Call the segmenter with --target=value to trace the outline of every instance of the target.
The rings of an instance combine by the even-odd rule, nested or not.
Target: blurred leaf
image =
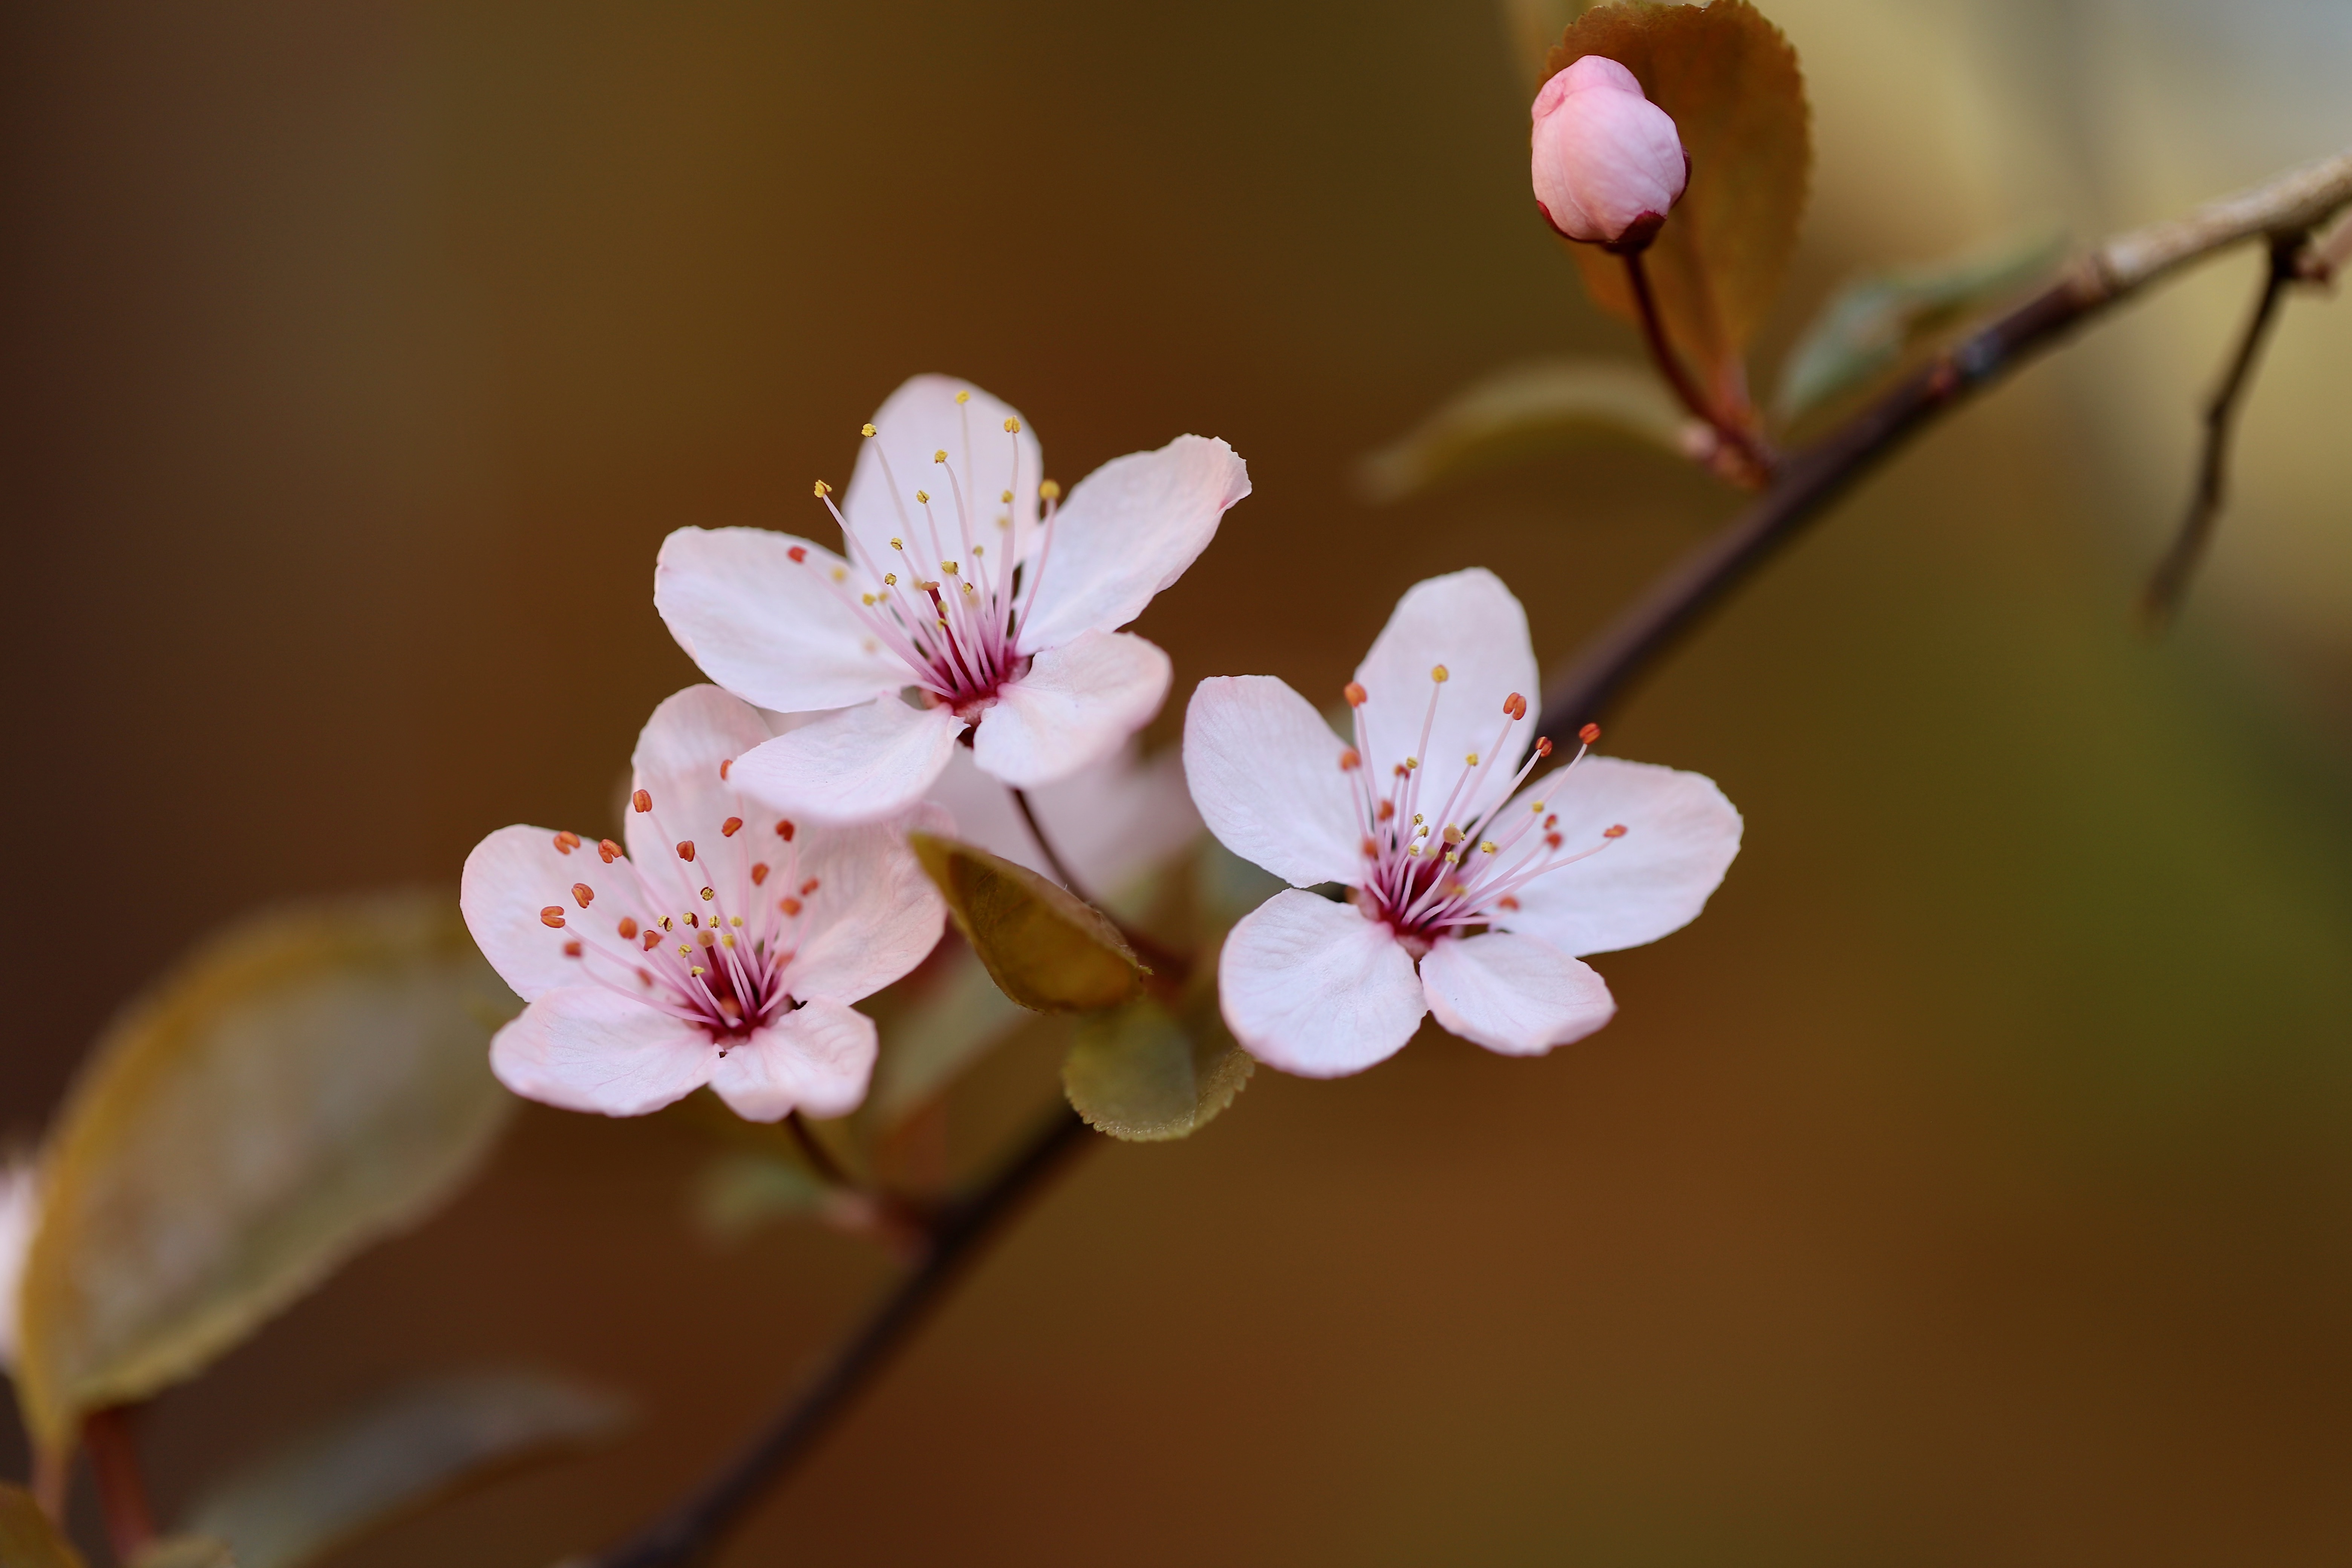
[[[887,1131],[934,1099],[967,1066],[1027,1020],[1028,1014],[1004,995],[972,950],[959,943],[941,961],[941,973],[926,977],[920,990],[896,1005],[882,1022],[882,1047],[867,1103],[869,1119],[877,1130]]]
[[[1034,1011],[1091,1010],[1117,1005],[1134,994],[1141,966],[1117,928],[1098,911],[1050,880],[1024,867],[955,840],[919,832],[908,839],[929,879],[940,888],[957,925],[1004,995]]]
[[[152,1542],[132,1559],[126,1568],[238,1568],[237,1561],[225,1542],[213,1537],[177,1534]],[[8,1561],[0,1557],[0,1565]]]
[[[806,1163],[768,1152],[729,1149],[711,1156],[696,1178],[692,1201],[696,1222],[705,1233],[724,1243],[737,1240],[772,1219],[814,1212],[825,1203],[831,1189]]]
[[[513,1104],[488,1070],[486,1047],[495,1016],[513,1010],[512,999],[473,946],[447,894],[401,894],[301,906],[249,919],[199,951],[117,1019],[83,1070],[46,1152],[42,1216],[21,1279],[20,1393],[39,1441],[62,1448],[82,1411],[144,1397],[200,1368],[315,1284],[358,1247],[422,1217],[474,1173]]]
[[[1359,480],[1370,500],[1401,500],[1437,482],[1507,456],[1551,446],[1582,433],[1630,436],[1687,458],[1685,432],[1692,421],[1647,363],[1593,360],[1554,360],[1528,363],[1495,373],[1450,399],[1404,437],[1362,460]]]
[[[1702,384],[1727,407],[1747,407],[1742,353],[1779,289],[1794,246],[1807,195],[1811,158],[1808,108],[1796,55],[1781,34],[1745,0],[1714,0],[1704,5],[1662,5],[1644,0],[1621,0],[1588,10],[1568,29],[1547,60],[1547,79],[1586,54],[1601,54],[1624,65],[1675,121],[1692,164],[1687,189],[1644,258],[1670,341]],[[1570,245],[1589,289],[1601,306],[1630,321],[1638,319],[1622,259],[1591,245]]]
[[[0,1568],[84,1568],[83,1559],[56,1529],[28,1491],[12,1484],[0,1482]]]
[[[1224,1029],[1211,994],[1181,1022],[1150,1000],[1082,1020],[1063,1069],[1064,1086],[1073,1107],[1095,1129],[1127,1141],[1166,1141],[1184,1138],[1213,1120],[1243,1089],[1255,1064]]]
[[[400,1389],[307,1436],[215,1490],[193,1510],[193,1529],[231,1543],[240,1568],[291,1568],[313,1561],[331,1548],[499,1465],[604,1439],[624,1425],[626,1409],[611,1395],[540,1373],[505,1370],[451,1375]]]
[[[1929,266],[1864,276],[1845,283],[1808,325],[1784,363],[1775,400],[1776,414],[1788,422],[1893,367],[1910,346],[2032,282],[2053,267],[2063,248],[2054,235]]]

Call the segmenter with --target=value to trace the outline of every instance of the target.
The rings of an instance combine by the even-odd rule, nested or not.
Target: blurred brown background
[[[2160,645],[2131,630],[2129,595],[2187,482],[2194,406],[2255,283],[2242,256],[1949,424],[1866,488],[1639,694],[1611,748],[1713,773],[1748,816],[1748,849],[1705,920],[1658,947],[1602,960],[1624,1010],[1603,1036],[1532,1064],[1434,1036],[1362,1079],[1315,1086],[1264,1071],[1223,1121],[1184,1145],[1103,1148],[1049,1197],[728,1562],[1858,1563],[2338,1562],[2352,1554],[2352,809],[2344,739],[2352,690],[2352,306],[2295,299],[2247,420],[2243,490],[2184,626]],[[13,5],[5,19],[6,708],[18,816],[6,863],[0,1121],[34,1133],[108,1012],[205,928],[289,893],[454,878],[471,843],[507,821],[599,823],[638,723],[691,670],[651,611],[652,552],[681,522],[815,526],[808,481],[845,477],[858,421],[908,373],[966,374],[1024,409],[1061,479],[1189,428],[1233,440],[1257,486],[1209,554],[1143,621],[1192,679],[1247,669],[1331,690],[1411,581],[1475,562],[1503,574],[1554,659],[1732,503],[1656,458],[1592,446],[1380,511],[1355,500],[1349,465],[1480,372],[1535,353],[1634,348],[1587,307],[1524,190],[1524,98],[1503,18],[1486,5],[1203,3],[1157,8],[898,0],[868,5]],[[614,1124],[534,1110],[479,1185],[421,1233],[382,1247],[154,1414],[148,1442],[163,1501],[404,1371],[523,1357],[630,1391],[642,1419],[621,1447],[489,1488],[347,1554],[348,1563],[541,1564],[634,1524],[741,1436],[886,1277],[859,1244],[789,1227],[719,1250],[682,1217],[703,1137],[677,1118]],[[1821,160],[1814,219],[1773,347],[1843,273],[2061,224],[2085,238],[2352,142],[2352,17],[2340,5],[1797,0],[1777,7],[1811,75]],[[1051,1055],[1032,1047],[990,1065],[975,1114],[1054,1093]]]

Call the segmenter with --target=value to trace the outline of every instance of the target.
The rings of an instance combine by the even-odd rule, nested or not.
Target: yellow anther
[[[1477,766],[1479,763],[1479,755],[1475,752],[1465,754],[1465,762],[1467,765],[1474,767]]]
[[[1010,505],[1013,500],[1013,491],[1007,489],[1002,492],[1000,499],[1002,503]]]
[[[689,944],[680,943],[677,949],[680,956],[691,957],[693,950]]]
[[[984,556],[984,546],[974,544],[972,552],[975,557]]]
[[[868,422],[861,426],[861,436],[870,438],[877,434],[877,428],[872,423]]]
[[[890,539],[890,545],[894,551],[903,552],[904,548],[902,540],[895,536]]]
[[[1009,515],[1001,515],[995,519],[995,525],[1001,530],[1009,530],[1012,524],[1012,521]]]
[[[1440,664],[1433,667],[1431,673],[1433,680],[1437,683],[1444,683],[1450,679],[1449,672],[1445,665]]]
[[[699,889],[699,896],[705,901],[709,901],[715,898],[715,889],[707,886]]]
[[[831,569],[831,578],[837,583],[845,581],[847,574],[845,568],[836,565]]]
[[[1542,816],[1546,808],[1545,802],[1538,801],[1532,804],[1532,815]]]
[[[1492,839],[1482,840],[1478,847],[1484,854],[1492,855],[1497,853],[1500,846]]]
[[[887,586],[895,585],[898,581],[895,573],[885,574],[884,582]]]
[[[660,920],[661,928],[666,931],[671,931],[674,927],[671,918],[664,915]]]
[[[936,623],[939,628],[942,630],[949,630],[949,624],[947,620],[943,618],[939,618]]]
[[[961,583],[962,591],[967,595],[977,593],[974,584],[968,581]]]
[[[944,464],[947,459],[947,455],[944,449],[936,449],[934,456],[934,464]]]
[[[831,488],[825,481],[821,479],[814,481],[814,493],[815,498],[822,499],[830,493]]]
[[[959,563],[950,560],[941,562],[942,569],[945,574],[951,577],[958,575],[959,570]]]
[[[721,934],[720,941],[723,945],[732,950],[736,945],[736,937],[730,932]]]
[[[961,405],[968,403],[971,394],[967,390],[960,390],[955,395],[955,402]]]
[[[1412,857],[1417,858],[1423,854],[1423,846],[1417,840],[1408,847],[1408,854]]]
[[[1408,756],[1405,760],[1405,767],[1409,770],[1417,770],[1421,764],[1417,758]]]
[[[741,928],[743,921],[740,916],[730,916],[728,922],[731,927]]]
[[[1412,817],[1412,822],[1417,825],[1425,826],[1425,818],[1423,814],[1415,813]]]
[[[702,966],[697,965],[690,965],[690,976],[698,977],[707,973],[706,969]]]
[[[1057,481],[1048,479],[1042,481],[1039,488],[1040,496],[1047,500],[1056,500],[1063,492]]]
[[[919,489],[916,493],[916,499],[919,504],[928,504],[930,499],[927,491]]]
[[[1445,851],[1443,858],[1445,864],[1450,865],[1459,865],[1459,856],[1457,852],[1450,849]]]
[[[872,607],[877,602],[877,595],[869,592],[861,594],[862,602],[866,606]]]
[[[1014,417],[1007,417],[1003,423],[1003,427],[1006,432],[1015,434],[1019,433],[1021,427],[1018,419]]]

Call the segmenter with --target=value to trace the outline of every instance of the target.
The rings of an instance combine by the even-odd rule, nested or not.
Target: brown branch
[[[1775,466],[1774,456],[1728,412],[1722,409],[1699,388],[1668,339],[1641,250],[1622,254],[1646,347],[1662,376],[1685,407],[1712,430],[1721,449],[1734,458],[1738,479],[1751,487],[1769,478]]]
[[[2273,237],[2258,300],[2219,387],[2203,413],[2204,435],[2196,486],[2182,522],[2143,591],[2140,609],[2152,629],[2160,629],[2172,620],[2207,547],[2224,500],[2227,464],[2239,408],[2287,286],[2298,279],[2298,258],[2305,246],[2302,235]]]
[[[1815,445],[1785,459],[1769,488],[1720,531],[1696,547],[1589,643],[1563,674],[1549,684],[1538,732],[1559,734],[1601,718],[1627,688],[1747,575],[1801,533],[1806,524],[1916,432],[2085,323],[2188,263],[2256,237],[2305,233],[2352,203],[2352,153],[2347,151],[2208,205],[2189,216],[2118,237],[2080,258],[2050,287],[1978,331],[1879,397]]]
[[[1829,437],[1784,463],[1771,486],[1736,521],[1673,570],[1596,639],[1549,689],[1537,732],[1566,733],[1595,717],[1706,610],[1912,433],[2091,318],[2187,262],[2257,236],[2305,233],[2352,201],[2352,152],[2285,175],[2180,220],[2122,237],[2082,259],[2058,283],[1972,335],[1926,370],[1892,388]],[[996,1175],[946,1213],[931,1247],[818,1374],[711,1480],[628,1543],[581,1563],[581,1568],[676,1568],[716,1546],[774,1482],[789,1473],[884,1368],[972,1259],[1085,1141],[1086,1126],[1066,1105],[1060,1106]]]

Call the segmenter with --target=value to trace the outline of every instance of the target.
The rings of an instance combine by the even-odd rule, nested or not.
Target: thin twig
[[[795,1109],[785,1119],[788,1130],[801,1151],[821,1180],[833,1188],[854,1191],[858,1190],[859,1184],[810,1129],[799,1110]]]
[[[137,1456],[131,1420],[132,1407],[116,1405],[95,1411],[84,1420],[83,1436],[110,1546],[118,1562],[129,1563],[155,1538],[155,1527]]]
[[[2052,288],[1975,333],[1927,368],[1889,390],[1822,441],[1785,463],[1770,486],[1738,520],[1670,571],[1641,601],[1601,634],[1550,689],[1536,732],[1567,733],[1600,712],[1707,609],[1913,432],[2090,318],[2188,261],[2263,234],[2308,231],[2352,202],[2352,152],[2289,174],[2179,221],[2123,237],[2093,253]],[[581,1563],[581,1568],[674,1568],[715,1545],[772,1483],[788,1472],[877,1375],[977,1253],[1083,1142],[1085,1124],[1065,1106],[1061,1106],[998,1174],[946,1214],[932,1247],[825,1367],[716,1479],[625,1546]]]
[[[1566,670],[1549,684],[1537,732],[1559,734],[1604,717],[1610,705],[1749,573],[1800,534],[1805,525],[1914,433],[2087,321],[2194,259],[2272,233],[2305,232],[2352,203],[2352,151],[2303,167],[2175,220],[2118,237],[2082,258],[2049,288],[1987,325],[1872,402],[1817,444],[1784,460],[1769,489],[1717,533],[1694,549],[1587,645]]]
[[[1116,926],[1134,953],[1145,961],[1160,991],[1172,994],[1181,991],[1191,973],[1191,959],[1146,935],[1102,909],[1102,901],[1083,887],[1058,855],[1043,826],[1024,789],[1007,785],[1013,800],[1055,879],[1070,892],[1091,904]]]
[[[772,1485],[789,1474],[882,1371],[943,1297],[966,1263],[1013,1217],[1023,1204],[1089,1141],[1087,1125],[1066,1105],[1057,1105],[1009,1163],[963,1203],[949,1210],[920,1262],[894,1287],[853,1336],[768,1425],[698,1491],[627,1542],[604,1554],[580,1562],[574,1568],[674,1568],[696,1562],[732,1531]]]
[[[2204,413],[2204,437],[2196,487],[2179,529],[2144,589],[2140,609],[2152,629],[2161,629],[2172,620],[2210,540],[2224,500],[2227,464],[2238,411],[2287,286],[2297,279],[2302,235],[2273,237],[2258,300],[2221,384]]]
[[[1710,427],[1720,443],[1738,458],[1749,484],[1764,482],[1773,471],[1774,459],[1759,440],[1698,387],[1667,337],[1642,252],[1634,249],[1622,255],[1637,310],[1637,314],[1651,357],[1675,394],[1691,414]]]
[[[1062,886],[1080,898],[1094,901],[1062,859],[1042,825],[1024,789],[1008,784],[1008,789],[1019,813],[1046,862],[1049,870]]]

